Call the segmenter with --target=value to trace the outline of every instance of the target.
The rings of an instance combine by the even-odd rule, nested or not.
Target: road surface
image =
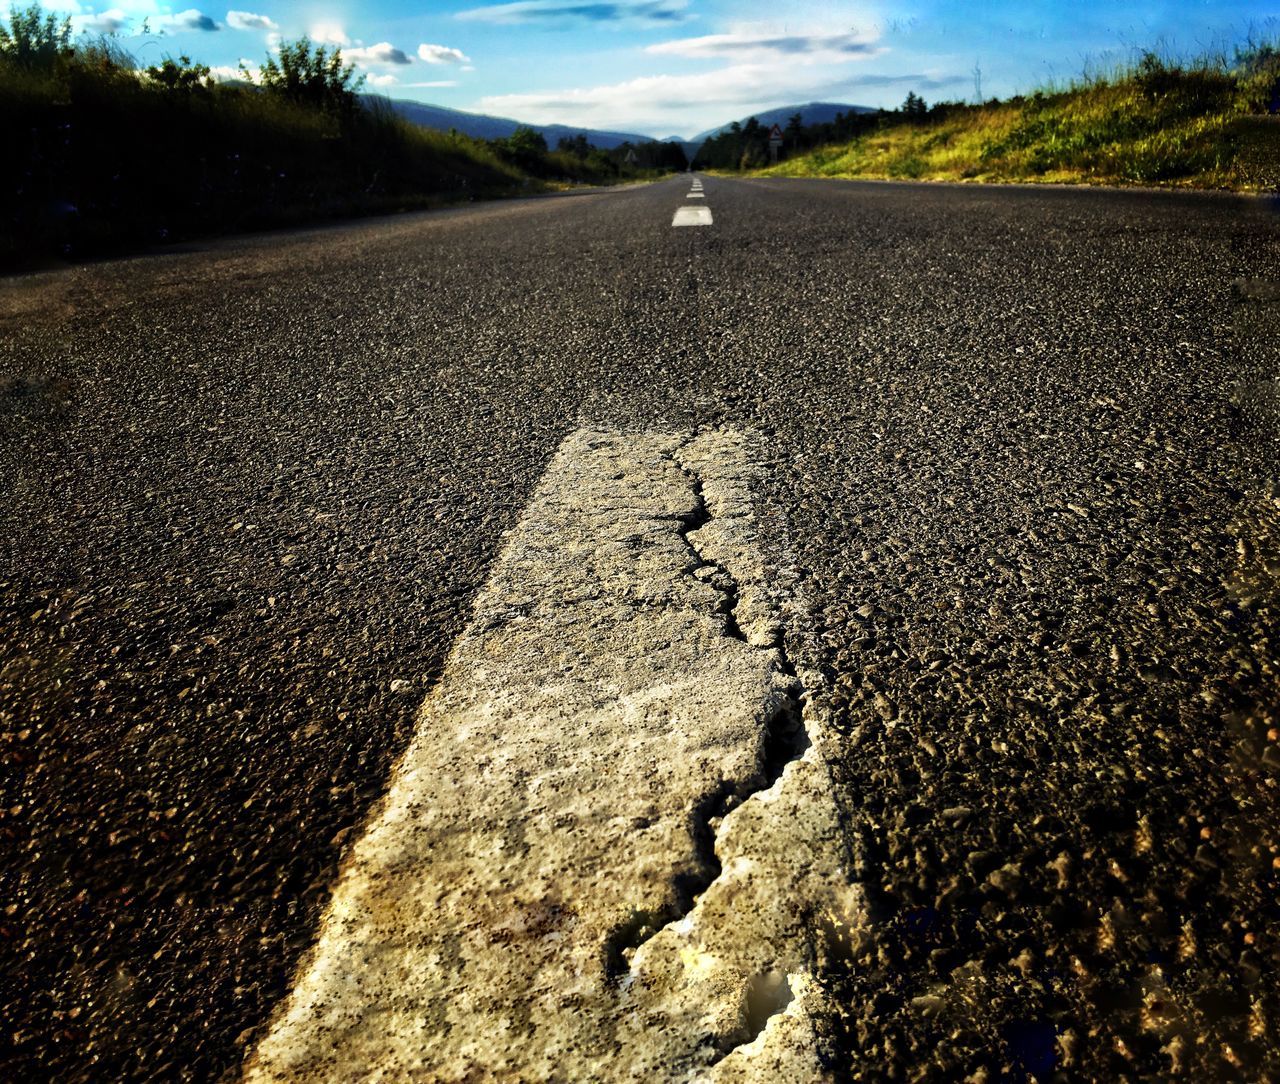
[[[708,433],[742,434],[763,554],[787,554],[803,609],[789,641],[826,734],[822,747],[862,925],[822,942],[813,963],[822,1062],[836,1079],[1264,1078],[1278,1075],[1280,506],[1277,502],[1280,219],[1264,202],[1212,195],[706,178],[697,195],[681,175],[654,185],[473,207],[211,243],[11,279],[0,286],[0,670],[3,1074],[12,1079],[234,1079],[285,1003],[328,906],[342,857],[361,837],[414,734],[424,697],[440,686],[483,590],[560,449],[587,430],[683,441]]]

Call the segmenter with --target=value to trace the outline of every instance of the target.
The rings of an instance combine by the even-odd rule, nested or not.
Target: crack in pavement
[[[630,965],[638,949],[663,929],[691,914],[700,896],[720,877],[723,867],[717,851],[717,839],[724,819],[737,805],[769,790],[780,780],[787,765],[799,759],[812,745],[804,720],[803,687],[785,651],[781,626],[771,630],[766,643],[753,648],[775,653],[778,670],[792,680],[765,721],[756,772],[749,779],[724,781],[692,806],[689,833],[697,849],[701,866],[696,874],[686,873],[673,879],[674,905],[661,915],[635,913],[606,940],[606,967],[625,987],[635,977]],[[694,468],[680,460],[680,452],[694,437],[673,454],[687,478],[697,507],[681,519],[680,533],[695,560],[690,575],[720,591],[723,600],[719,610],[724,620],[724,635],[746,643],[748,639],[738,622],[739,584],[730,569],[704,552],[697,536],[713,521],[703,493],[703,481]],[[714,1040],[721,1057],[759,1036],[772,1018],[794,1000],[788,977],[772,971],[753,978],[748,988],[744,1030]]]
[[[826,1079],[831,1061],[819,1023],[833,1010],[816,972],[827,927],[861,922],[861,892],[852,882],[822,746],[824,731],[784,650],[784,612],[797,619],[792,576],[774,574],[762,555],[753,498],[759,473],[749,436],[729,430],[680,435],[582,430],[565,439],[490,574],[380,806],[348,854],[314,946],[245,1071],[249,1081],[423,1076],[443,1081],[495,1076],[523,1079],[797,1080]]]

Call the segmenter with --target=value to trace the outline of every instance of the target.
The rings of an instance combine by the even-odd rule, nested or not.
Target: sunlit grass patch
[[[1280,52],[1262,44],[1228,62],[1213,58],[1188,65],[1169,64],[1149,54],[1128,70],[1080,82],[1067,88],[979,106],[947,104],[926,118],[897,119],[891,114],[875,129],[844,144],[819,147],[761,172],[766,175],[930,179],[934,180],[1064,182],[1248,188],[1257,184],[1238,169],[1240,121],[1271,108],[1280,89]]]

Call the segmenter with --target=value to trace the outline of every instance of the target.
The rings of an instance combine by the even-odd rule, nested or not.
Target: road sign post
[[[779,151],[783,143],[783,134],[781,128],[775,123],[770,130],[768,140],[769,145],[771,162],[777,164]]]

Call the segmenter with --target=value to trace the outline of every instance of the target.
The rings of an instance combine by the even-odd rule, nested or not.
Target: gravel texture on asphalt
[[[287,986],[349,841],[377,796],[501,543],[561,439],[581,421],[647,429],[730,423],[763,436],[769,470],[757,510],[762,526],[788,524],[817,633],[807,649],[840,750],[830,767],[874,923],[864,935],[830,944],[824,981],[845,1011],[830,1022],[836,1076],[864,1079],[1264,1079],[1279,1076],[1280,744],[1280,307],[1265,287],[1280,278],[1280,221],[1262,200],[1133,192],[707,179],[713,228],[671,230],[685,178],[643,188],[534,200],[237,240],[9,280],[0,287],[0,876],[1,1072],[13,1079],[213,1079],[234,1073]]]

